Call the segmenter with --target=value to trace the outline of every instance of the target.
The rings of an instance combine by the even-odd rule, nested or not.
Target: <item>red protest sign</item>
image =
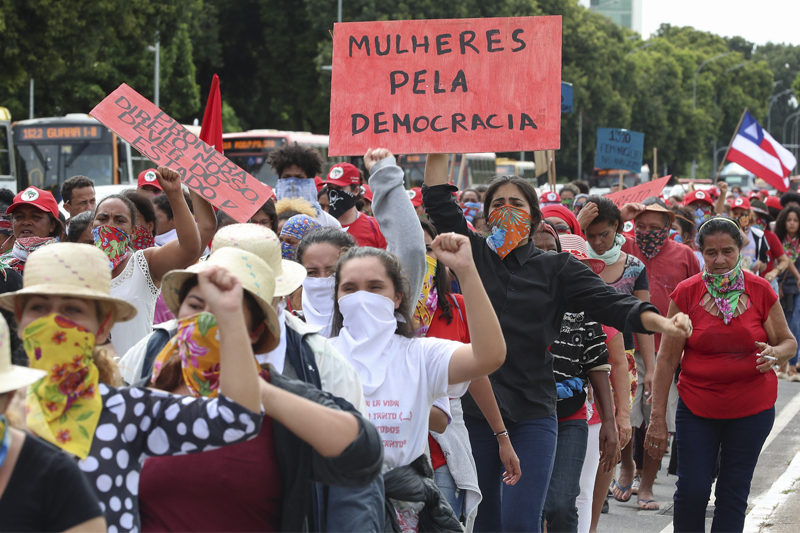
[[[368,148],[385,147],[398,154],[528,151],[560,148],[561,111],[561,16],[506,18],[392,21],[334,24],[329,154],[334,155],[362,155]]]
[[[644,183],[634,187],[613,193],[604,196],[612,201],[620,208],[629,203],[641,203],[647,198],[653,196],[660,197],[664,188],[671,178],[671,175],[653,181]]]
[[[91,111],[91,115],[109,128],[157,165],[170,167],[180,173],[182,182],[239,222],[247,222],[251,217],[272,194],[271,188],[254,178],[197,137],[127,85],[123,84]]]

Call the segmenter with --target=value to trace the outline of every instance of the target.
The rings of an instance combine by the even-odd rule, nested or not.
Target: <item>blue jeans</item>
[[[791,312],[784,312],[788,324],[792,333],[796,338],[800,338],[800,294],[794,296],[793,308]],[[798,351],[792,359],[788,362],[790,366],[797,366],[800,352],[800,348],[799,346]]]
[[[555,458],[544,509],[544,518],[547,522],[548,531],[561,532],[576,532],[578,525],[578,513],[576,505],[576,500],[580,493],[580,477],[586,455],[588,436],[588,425],[586,420],[566,420],[558,423],[558,438]]]
[[[478,475],[478,480],[483,498],[479,506],[474,528],[475,532],[524,531],[542,531],[542,514],[554,460],[558,433],[558,426],[556,416],[513,423],[506,421],[506,428],[524,471],[518,483],[512,487],[502,483],[502,475],[505,469],[500,459],[497,439],[486,421],[465,415],[464,419],[468,430]]]
[[[383,476],[381,475],[368,485],[360,488],[346,488],[332,485],[328,486],[328,493],[326,505],[326,523],[325,532],[376,531],[383,531],[385,526],[385,501]]]
[[[465,491],[460,490],[457,486],[450,472],[449,468],[446,464],[434,470],[434,476],[437,486],[442,493],[453,510],[457,518],[460,520],[462,519],[465,496]]]
[[[751,481],[761,449],[773,425],[775,414],[774,407],[752,416],[735,419],[710,419],[696,416],[679,400],[676,418],[676,438],[678,454],[677,489],[674,495],[674,529],[675,533],[704,531],[706,509],[708,504],[717,455],[720,451],[720,469],[716,487],[716,503],[711,532],[743,531]]]

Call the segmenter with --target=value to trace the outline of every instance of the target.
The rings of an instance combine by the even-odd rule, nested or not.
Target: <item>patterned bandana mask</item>
[[[335,218],[338,219],[351,209],[356,206],[356,199],[354,195],[345,190],[340,190],[332,189],[328,191],[329,209],[329,214]]]
[[[659,252],[667,240],[671,228],[668,226],[659,230],[650,230],[641,232],[637,230],[635,233],[636,243],[644,256],[649,260],[653,259]]]
[[[296,255],[296,248],[291,243],[281,241],[281,247],[282,259],[291,261],[295,261]]]
[[[751,227],[758,229],[762,231],[766,230],[768,226],[768,224],[765,219],[759,218],[754,218],[751,224]]]
[[[11,433],[9,430],[9,422],[4,414],[0,416],[0,468],[5,461],[11,442]]]
[[[23,331],[24,347],[32,368],[44,370],[49,374],[29,387],[26,400],[27,427],[39,436],[70,453],[84,459],[88,456],[102,409],[102,399],[98,389],[99,372],[93,360],[93,352],[95,345],[95,334],[57,314],[51,314],[31,322]]]
[[[7,259],[0,262],[0,266],[8,268],[12,268],[21,274],[24,272],[24,268],[28,255],[34,251],[44,246],[59,242],[58,237],[25,237],[27,238],[17,239],[14,244],[10,255],[6,255]]]
[[[305,235],[314,230],[322,227],[316,220],[306,215],[295,215],[286,221],[279,235],[292,237],[300,241]],[[286,242],[281,242],[282,254],[283,259],[295,261],[296,246]]]
[[[465,218],[468,222],[472,223],[475,216],[481,211],[482,205],[477,202],[466,202],[460,204]]]
[[[103,251],[109,259],[110,266],[111,270],[117,267],[125,258],[130,248],[130,238],[126,233],[113,226],[104,225],[96,227],[92,230],[95,245]]]
[[[137,251],[156,246],[155,240],[153,234],[148,229],[141,225],[137,225],[131,237],[131,245],[133,249]]]
[[[430,256],[426,255],[426,264],[427,268],[421,293],[416,305],[413,317],[416,328],[416,337],[425,337],[430,326],[434,315],[438,307],[438,293],[435,284],[435,277],[437,265],[437,260]]]
[[[487,245],[503,259],[525,239],[530,236],[532,220],[530,214],[519,208],[509,205],[504,205],[490,212],[487,221],[493,233],[487,239]]]
[[[724,324],[729,324],[738,305],[739,298],[744,293],[744,277],[742,271],[742,261],[740,256],[734,269],[724,274],[712,274],[704,270],[702,277],[708,292],[714,298],[718,309],[723,315]]]
[[[561,202],[562,204],[563,205],[569,209],[571,209],[574,202],[574,198],[565,199],[563,197]]]
[[[711,208],[709,207],[698,207],[694,213],[694,219],[697,229],[706,221],[712,217]]]
[[[797,260],[800,255],[800,240],[797,236],[793,238],[786,236],[782,244],[785,251],[789,259],[793,262]]]
[[[747,233],[751,224],[751,218],[749,214],[738,216],[731,217],[738,223],[740,227],[743,232]]]

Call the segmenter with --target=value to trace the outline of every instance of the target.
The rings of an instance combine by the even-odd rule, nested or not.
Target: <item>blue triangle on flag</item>
[[[764,138],[763,130],[757,120],[747,111],[746,112],[739,129],[738,134],[750,140],[759,146]]]

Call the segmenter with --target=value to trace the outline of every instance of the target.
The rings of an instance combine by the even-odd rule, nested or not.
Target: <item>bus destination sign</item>
[[[224,140],[223,143],[223,152],[236,151],[269,150],[277,148],[284,144],[284,139],[280,138],[255,138],[253,139],[246,139]]]
[[[57,140],[55,141],[74,140],[101,139],[103,135],[103,126],[75,126],[30,127],[21,128],[17,141],[40,140]]]

